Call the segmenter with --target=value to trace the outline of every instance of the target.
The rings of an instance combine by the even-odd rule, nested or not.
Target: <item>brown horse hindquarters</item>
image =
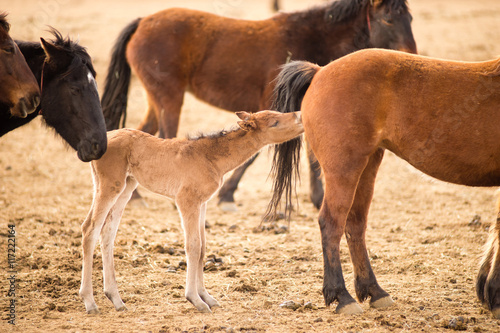
[[[368,210],[372,197],[376,173],[382,157],[382,149],[389,149],[421,171],[441,180],[465,185],[484,186],[500,186],[500,109],[498,62],[468,63],[439,60],[389,51],[370,50],[359,52],[336,61],[318,71],[304,97],[302,104],[302,114],[306,137],[322,168],[325,178],[325,195],[319,218],[322,237],[325,273],[323,293],[327,304],[338,301],[337,312],[357,313],[361,311],[345,288],[340,262],[339,249],[340,239],[345,231],[354,267],[356,293],[360,301],[371,296],[371,306],[380,307],[392,304],[390,296],[378,286],[366,253],[365,234]],[[492,260],[500,242],[497,227],[479,277],[479,298],[488,304],[496,316],[500,317],[500,277],[500,263]]]

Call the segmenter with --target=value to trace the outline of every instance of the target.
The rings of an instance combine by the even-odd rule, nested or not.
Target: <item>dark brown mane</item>
[[[351,19],[357,16],[363,8],[370,4],[373,5],[373,0],[336,0],[325,6],[330,8],[328,8],[325,14],[325,20],[335,23],[340,23]],[[407,12],[408,10],[407,0],[382,0],[380,4],[384,6],[391,12],[398,11]]]
[[[4,13],[0,13],[0,27],[6,31],[8,33],[10,29],[10,24],[6,21],[7,13],[3,12]]]

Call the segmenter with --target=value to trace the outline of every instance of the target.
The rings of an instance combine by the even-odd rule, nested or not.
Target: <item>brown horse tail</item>
[[[128,95],[129,86],[131,77],[131,69],[126,58],[126,48],[130,39],[137,29],[141,18],[138,18],[123,29],[116,42],[113,49],[111,60],[105,82],[105,86],[101,101],[102,108],[107,130],[111,130],[119,128],[120,124],[120,120],[122,117],[122,127],[125,126]]]
[[[292,192],[295,192],[295,184],[297,179],[299,179],[299,173],[301,142],[301,136],[287,142],[274,146],[274,155],[271,176],[273,179],[273,185],[272,189],[273,195],[264,217],[266,219],[274,218],[277,210],[280,204],[283,193],[285,193],[285,213],[289,220],[292,209]],[[276,82],[271,109],[284,113],[299,111],[302,100],[314,76],[321,67],[306,61],[293,61],[283,66],[275,81]]]

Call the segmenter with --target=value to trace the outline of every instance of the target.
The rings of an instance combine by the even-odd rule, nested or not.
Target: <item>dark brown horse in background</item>
[[[323,293],[327,306],[337,300],[337,312],[357,313],[362,310],[345,288],[339,253],[340,238],[345,233],[354,269],[356,295],[360,302],[371,297],[370,304],[374,307],[384,307],[393,303],[390,296],[378,284],[370,265],[365,242],[368,213],[373,194],[376,174],[386,148],[425,173],[442,181],[471,186],[500,186],[500,59],[485,62],[473,63],[441,60],[392,51],[374,49],[359,51],[322,67],[306,62],[294,62],[286,65],[277,78],[276,97],[273,108],[286,113],[301,109],[307,140],[320,165],[325,177],[325,194],[319,215],[324,261],[324,280]],[[500,214],[495,226],[491,228],[491,234],[478,276],[476,287],[478,298],[490,308],[496,318],[500,318]],[[295,140],[277,147],[273,168],[276,174],[271,212],[275,211],[282,193],[286,193],[289,201],[294,176],[290,164],[297,164],[300,141]]]
[[[25,117],[30,113],[34,112],[40,101],[40,92],[37,83],[22,54],[17,46],[9,35],[10,26],[6,19],[6,13],[0,13],[0,107],[8,109],[9,115],[19,117]]]
[[[359,49],[377,47],[417,52],[411,28],[411,17],[405,0],[340,0],[303,11],[278,14],[266,20],[252,21],[225,18],[213,14],[185,9],[169,9],[132,22],[122,32],[115,45],[102,98],[102,104],[108,130],[118,128],[121,117],[125,123],[128,91],[132,68],[142,83],[147,93],[148,106],[145,118],[139,126],[140,130],[153,134],[159,131],[159,137],[168,138],[176,136],[185,91],[189,91],[200,99],[223,109],[233,111],[244,110],[255,111],[269,108],[274,84],[272,83],[279,70],[279,66],[293,59],[306,60],[325,65],[331,61]],[[219,192],[220,202],[230,202],[234,205],[234,192],[247,164],[236,171]],[[318,208],[324,195],[317,167],[311,167],[312,200]]]

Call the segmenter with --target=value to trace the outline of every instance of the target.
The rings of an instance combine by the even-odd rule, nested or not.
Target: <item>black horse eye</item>
[[[80,89],[77,87],[71,87],[70,90],[73,95],[77,95],[80,94]]]

